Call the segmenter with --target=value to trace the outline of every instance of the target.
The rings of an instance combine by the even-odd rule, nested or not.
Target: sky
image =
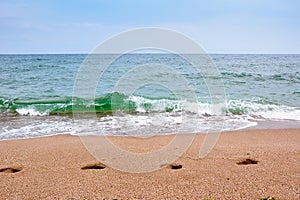
[[[171,29],[179,32],[196,41],[207,53],[300,53],[300,0],[294,0],[188,0],[184,1],[170,0],[63,0],[0,0],[0,53],[89,53],[99,44],[114,35],[128,30],[145,27],[155,27]]]

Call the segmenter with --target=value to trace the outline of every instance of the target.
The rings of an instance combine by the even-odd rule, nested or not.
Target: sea
[[[300,55],[238,54],[214,54],[208,55],[215,67],[216,76],[209,77],[197,70],[185,59],[175,54],[143,53],[121,55],[108,65],[104,71],[94,73],[99,75],[96,87],[85,86],[92,96],[79,96],[76,89],[85,66],[89,64],[88,54],[40,54],[0,55],[0,140],[23,139],[62,134],[81,135],[134,136],[148,136],[169,134],[204,133],[214,131],[214,123],[221,123],[217,131],[230,131],[246,129],[283,128],[300,128]],[[217,87],[224,92],[224,102],[218,102],[221,112],[215,113],[214,108],[215,104],[211,89]],[[95,66],[103,64],[102,60],[109,59],[110,55],[98,55],[100,62],[90,63]],[[85,75],[87,79],[94,74],[89,72]],[[188,96],[183,94],[193,94],[192,101]],[[215,86],[213,80],[223,84]]]

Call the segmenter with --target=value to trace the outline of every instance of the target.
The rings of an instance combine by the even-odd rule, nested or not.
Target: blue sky
[[[300,53],[300,0],[192,0],[188,1],[164,0],[75,0],[0,0],[0,53],[88,53],[102,41],[120,32],[140,27],[161,27],[178,31],[192,38],[209,53]]]

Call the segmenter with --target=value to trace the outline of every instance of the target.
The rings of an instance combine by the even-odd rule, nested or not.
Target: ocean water
[[[78,72],[83,63],[96,65],[100,63],[86,63],[87,55],[82,54],[36,55],[0,55],[0,139],[19,139],[69,133],[76,135],[87,134],[149,136],[176,133],[188,133],[195,132],[204,133],[212,131],[216,122],[222,121],[221,131],[236,130],[250,128],[285,128],[300,127],[300,55],[209,55],[217,68],[220,76],[210,77],[205,77],[193,69],[189,63],[177,55],[169,54],[157,54],[133,54],[123,55],[109,65],[99,79],[96,89],[91,89],[94,93],[94,98],[87,98],[74,96],[74,84],[78,76]],[[213,111],[212,101],[207,79],[216,80],[223,82],[226,99],[221,109],[222,113],[217,115]],[[181,94],[187,94],[192,90],[196,97],[196,101],[176,95],[172,89],[164,86],[164,81],[181,91]],[[175,78],[179,75],[183,76],[189,87],[185,87]],[[109,55],[99,55],[102,60],[109,59]],[[137,87],[135,84],[144,82],[148,83]],[[122,86],[123,90],[119,89],[115,85]],[[166,65],[170,68],[159,68]],[[129,91],[130,88],[137,88],[133,91]]]

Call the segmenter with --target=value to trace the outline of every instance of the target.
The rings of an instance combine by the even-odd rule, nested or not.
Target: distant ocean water
[[[81,54],[67,54],[51,55],[0,55],[0,67],[1,71],[0,82],[0,139],[17,139],[69,133],[77,135],[81,133],[75,130],[73,114],[74,108],[82,112],[97,112],[96,127],[105,135],[135,135],[168,134],[178,132],[182,122],[182,114],[198,122],[196,129],[181,130],[182,133],[191,131],[202,132],[207,132],[214,119],[211,109],[210,96],[204,79],[193,71],[187,70],[186,63],[175,55],[169,54],[132,54],[123,56],[114,62],[100,80],[95,95],[95,99],[85,99],[73,96],[73,88],[78,70],[87,55]],[[251,127],[258,128],[262,125],[267,124],[269,128],[292,127],[300,127],[300,55],[218,55],[210,55],[213,61],[220,71],[221,77],[213,77],[222,79],[225,88],[226,98],[226,106],[224,110],[224,125],[223,130],[237,130]],[[131,67],[149,63],[157,63],[172,66],[180,72],[196,89],[198,102],[184,102],[189,105],[183,109],[181,100],[177,99],[168,89],[154,85],[146,86],[130,95],[113,90],[115,84]],[[80,132],[85,133],[84,129]],[[141,72],[147,74],[147,71]]]

